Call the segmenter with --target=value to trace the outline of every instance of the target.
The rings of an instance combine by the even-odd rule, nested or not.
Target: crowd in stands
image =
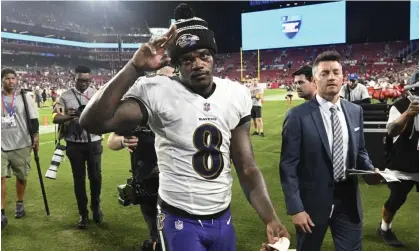
[[[260,82],[265,83],[270,87],[288,86],[292,84],[292,72],[304,65],[309,65],[318,54],[326,50],[336,50],[342,55],[345,75],[355,73],[366,81],[366,85],[390,86],[396,84],[403,84],[410,74],[419,64],[419,41],[413,42],[401,42],[343,45],[333,45],[267,50],[261,50],[258,63],[258,51],[245,51],[242,55],[238,53],[218,54],[215,61],[215,75],[224,78],[240,81],[244,79],[253,79],[258,77],[258,67],[260,71]],[[127,49],[122,52],[122,62],[119,62],[119,57],[117,49],[90,49],[66,46],[2,39],[2,67],[9,66],[19,71],[21,84],[26,88],[33,88],[37,86],[42,89],[57,90],[69,88],[73,83],[73,69],[78,65],[85,65],[93,69],[94,85],[99,88],[116,73],[120,63],[124,63],[129,60],[136,49]]]
[[[135,12],[126,8],[120,11],[118,10],[119,4],[115,2],[104,3],[100,7],[100,3],[87,5],[77,5],[77,3],[65,3],[75,11],[70,11],[66,8],[63,8],[63,4],[58,4],[51,2],[38,2],[15,1],[11,2],[2,2],[2,27],[16,27],[20,28],[24,31],[26,25],[26,31],[33,32],[40,29],[52,33],[63,34],[63,32],[86,35],[121,34],[142,33],[146,31],[138,27],[138,21],[133,17],[136,17]]]

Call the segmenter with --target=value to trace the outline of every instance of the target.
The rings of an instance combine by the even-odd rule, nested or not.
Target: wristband
[[[125,148],[125,146],[123,142],[124,139],[121,139],[120,144],[121,144],[121,148]]]
[[[137,77],[140,77],[145,76],[145,72],[140,68],[135,65],[131,59],[130,62],[130,63],[135,70],[137,74]]]

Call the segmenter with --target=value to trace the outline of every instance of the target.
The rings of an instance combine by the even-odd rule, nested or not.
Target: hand
[[[32,148],[33,146],[34,151],[39,151],[39,134],[34,134],[33,139],[33,143]]]
[[[77,111],[75,109],[71,108],[67,110],[67,115],[71,117],[76,117],[77,115]]]
[[[371,175],[362,175],[364,179],[365,182],[369,185],[376,185],[382,183],[385,181],[381,175],[379,174],[380,170],[377,168],[375,168],[374,171],[377,174]]]
[[[298,230],[304,233],[312,233],[311,228],[315,226],[310,217],[305,211],[292,215],[292,222]]]
[[[82,112],[78,109],[76,110],[75,111],[75,115],[76,117],[80,117]]]
[[[412,117],[413,117],[419,114],[419,101],[415,101],[411,102],[408,108],[407,113]]]
[[[137,67],[145,71],[150,71],[157,70],[169,63],[171,59],[167,57],[163,61],[162,59],[164,55],[165,51],[169,45],[173,44],[177,34],[176,27],[173,23],[168,32],[162,36],[151,40],[147,43],[143,44],[135,53],[132,59],[132,63]]]
[[[279,241],[280,238],[283,237],[290,239],[290,235],[289,233],[283,224],[278,220],[273,220],[267,224],[267,229],[266,229],[268,241],[271,244],[273,244]]]
[[[273,251],[276,250],[272,248],[267,245],[269,244],[263,243],[261,246],[260,251]]]
[[[130,137],[124,137],[123,142],[122,140],[122,144],[126,147],[129,152],[133,152],[133,150],[137,147],[138,143],[138,138],[134,136]]]

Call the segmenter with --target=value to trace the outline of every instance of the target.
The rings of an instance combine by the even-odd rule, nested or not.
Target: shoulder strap
[[[72,88],[71,90],[73,93],[80,107],[81,105],[82,107],[82,105],[79,99],[76,94],[74,89]],[[90,147],[91,141],[91,135],[90,133],[86,131],[87,136],[88,140],[89,147]]]
[[[346,84],[347,91],[346,94],[348,95],[347,99],[350,103],[351,102],[350,97],[351,99],[350,92],[351,92],[348,84]]]
[[[74,89],[72,87],[71,92],[72,90],[73,94],[75,97],[80,107],[81,106],[82,106],[80,99],[78,98]]]

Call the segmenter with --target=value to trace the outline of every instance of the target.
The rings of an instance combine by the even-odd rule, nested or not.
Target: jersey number
[[[195,147],[197,151],[193,156],[192,161],[192,165],[195,171],[202,177],[209,180],[216,179],[221,173],[223,169],[224,165],[224,161],[220,148],[222,144],[222,135],[219,129],[213,125],[209,124],[204,124],[197,128],[194,133],[193,138],[193,142]]]

